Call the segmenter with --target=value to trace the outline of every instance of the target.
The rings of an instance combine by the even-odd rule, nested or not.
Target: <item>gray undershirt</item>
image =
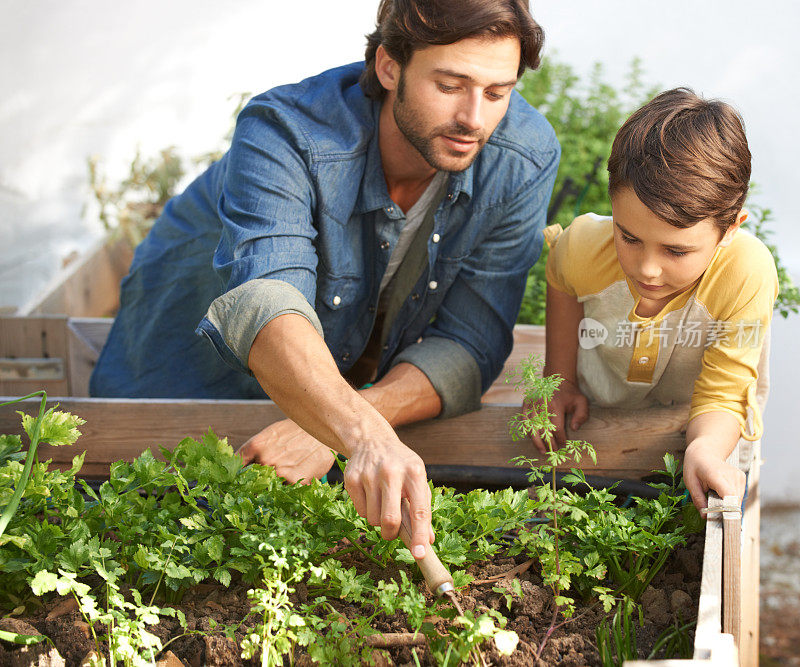
[[[395,274],[399,266],[404,258],[413,239],[431,205],[438,202],[433,201],[447,177],[447,172],[438,171],[434,176],[425,191],[410,209],[406,215],[406,219],[391,255],[385,272],[380,285],[379,295],[383,296],[384,290]]]

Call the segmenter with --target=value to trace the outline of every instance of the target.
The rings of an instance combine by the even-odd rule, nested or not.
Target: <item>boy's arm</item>
[[[577,386],[577,365],[578,327],[583,315],[583,307],[576,297],[560,290],[548,283],[546,301],[546,356],[544,375],[560,374],[564,379],[548,408],[553,415],[555,445],[559,447],[566,443],[565,421],[568,414],[572,415],[570,426],[574,431],[588,419],[588,402]],[[534,434],[532,440],[537,449],[544,454],[548,448],[542,438]]]
[[[712,489],[721,497],[728,495],[735,495],[741,500],[744,494],[746,477],[744,472],[729,464],[726,460],[736,446],[741,434],[741,426],[738,420],[731,412],[715,411],[700,414],[689,422],[686,435],[687,443],[683,469],[684,481],[696,507],[700,510],[707,506],[707,492]]]

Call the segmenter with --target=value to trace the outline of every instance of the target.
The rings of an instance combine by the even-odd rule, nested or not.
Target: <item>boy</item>
[[[627,119],[614,140],[608,164],[612,219],[581,215],[564,232],[556,225],[544,231],[551,248],[546,269],[548,283],[545,375],[558,373],[565,378],[552,402],[557,444],[563,444],[566,415],[571,415],[570,428],[577,429],[588,417],[588,404],[635,409],[657,404],[690,403],[683,480],[698,510],[706,506],[706,492],[711,488],[721,496],[736,494],[741,499],[745,489],[745,474],[725,461],[741,437],[753,441],[762,436],[761,412],[767,391],[767,353],[768,329],[779,283],[770,251],[757,239],[739,228],[748,215],[742,209],[748,190],[751,158],[740,116],[726,103],[702,100],[686,87],[663,92]],[[534,435],[534,444],[543,452],[546,445]]]

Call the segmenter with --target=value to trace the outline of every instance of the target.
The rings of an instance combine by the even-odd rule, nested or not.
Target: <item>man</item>
[[[430,496],[423,461],[397,438],[395,426],[437,416],[453,416],[479,407],[480,396],[498,375],[512,346],[512,332],[529,268],[541,250],[541,231],[559,157],[558,144],[548,123],[513,90],[525,67],[537,67],[542,35],[524,0],[381,0],[376,31],[369,38],[365,63],[346,66],[254,98],[240,114],[230,151],[169,204],[140,248],[122,287],[122,306],[92,379],[93,395],[238,398],[270,396],[288,417],[254,436],[241,450],[245,460],[271,465],[290,482],[326,473],[337,450],[348,458],[344,484],[358,511],[389,540],[398,534],[402,496],[410,500],[413,553],[419,559],[431,541]]]

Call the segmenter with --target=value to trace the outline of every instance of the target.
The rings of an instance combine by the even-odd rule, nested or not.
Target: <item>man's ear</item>
[[[737,216],[735,221],[726,231],[719,245],[723,247],[728,246],[732,242],[733,238],[743,222],[747,219],[749,214],[746,210],[742,209]]]
[[[396,90],[399,84],[401,68],[398,62],[389,56],[382,44],[376,48],[375,59],[375,72],[382,86],[388,91]]]

